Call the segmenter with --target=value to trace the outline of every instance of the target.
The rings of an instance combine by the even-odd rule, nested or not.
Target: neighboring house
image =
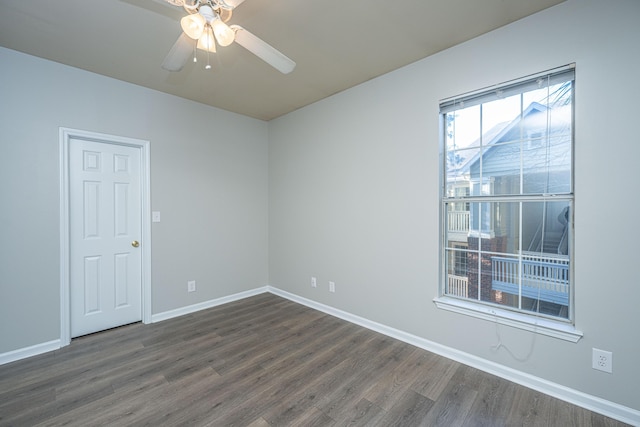
[[[569,290],[568,222],[569,206],[567,202],[541,202],[524,204],[505,202],[484,203],[475,201],[471,203],[452,203],[447,212],[448,236],[449,247],[458,248],[449,266],[448,293],[477,300],[479,290],[483,301],[502,303],[517,297],[522,284],[522,295],[532,307],[539,300],[543,310],[561,317],[567,317]],[[534,102],[529,105],[520,116],[509,122],[497,124],[453,159],[448,159],[449,176],[457,177],[455,183],[447,182],[450,196],[467,196],[527,194],[565,194],[571,192],[571,132],[570,107],[550,110],[546,106]],[[480,243],[483,249],[480,261],[476,251]],[[521,241],[507,236],[521,236]]]

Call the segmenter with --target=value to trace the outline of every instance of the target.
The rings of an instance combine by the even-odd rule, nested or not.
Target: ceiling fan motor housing
[[[204,17],[207,23],[211,23],[216,17],[216,13],[214,11],[210,6],[206,5],[202,5],[199,9],[199,13]]]

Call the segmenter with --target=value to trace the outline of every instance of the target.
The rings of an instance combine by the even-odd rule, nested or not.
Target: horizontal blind
[[[452,111],[504,98],[521,93],[574,80],[575,78],[575,64],[570,64],[565,66],[512,81],[503,83],[465,94],[445,99],[440,102],[440,114],[445,114]]]

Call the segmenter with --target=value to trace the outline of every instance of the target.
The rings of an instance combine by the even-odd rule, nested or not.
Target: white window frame
[[[575,63],[566,66],[525,77],[520,79],[486,88],[467,94],[440,101],[440,150],[441,156],[440,169],[440,280],[438,296],[433,300],[438,308],[545,335],[576,343],[584,335],[575,327],[575,317],[573,273],[574,253],[572,245],[573,238],[569,240],[570,272],[570,285],[569,314],[568,319],[541,316],[539,313],[505,307],[488,302],[445,294],[448,277],[446,259],[447,243],[446,239],[447,233],[446,209],[447,203],[460,202],[460,198],[447,196],[447,176],[446,155],[447,157],[445,116],[447,111],[456,110],[455,105],[460,102],[481,104],[488,101],[493,94],[513,94],[527,91],[526,87],[533,84],[541,78],[552,80],[554,76],[570,73],[574,73]],[[554,195],[521,195],[510,199],[514,201],[554,201]],[[574,198],[573,193],[573,153],[572,155],[571,180],[571,193],[562,195],[559,199],[569,201],[573,215]],[[469,202],[485,201],[490,202],[501,198],[497,197],[468,197]],[[572,117],[573,128],[575,128],[575,121]],[[575,78],[573,91],[575,95]]]

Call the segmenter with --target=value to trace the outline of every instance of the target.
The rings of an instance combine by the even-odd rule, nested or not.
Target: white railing
[[[448,231],[453,232],[468,232],[470,224],[470,211],[448,211],[448,219],[447,217],[448,225]]]
[[[557,254],[545,253],[526,251],[521,251],[523,260],[527,261],[536,262],[544,262],[564,265],[568,265],[569,260],[567,255]]]
[[[447,294],[450,295],[463,297],[468,299],[468,278],[465,276],[461,276],[450,274],[448,276],[448,281]]]
[[[568,305],[569,287],[569,261],[567,256],[548,256],[531,253],[524,253],[521,261],[522,269],[522,275],[519,274],[519,263],[518,258],[492,257],[492,289],[515,294],[521,293],[525,297],[547,301],[562,305]],[[521,289],[519,279],[521,276]]]

